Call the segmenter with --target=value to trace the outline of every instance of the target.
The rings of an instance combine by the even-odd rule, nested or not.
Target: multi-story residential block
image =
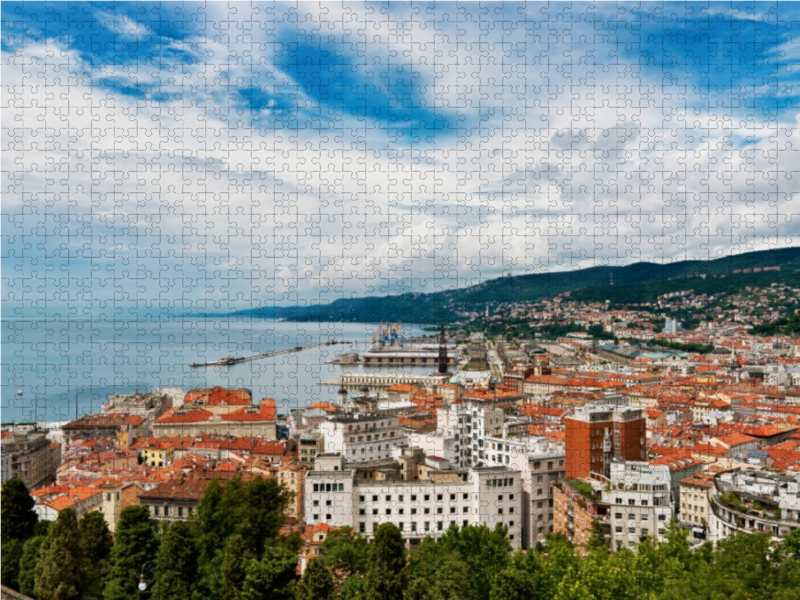
[[[604,502],[608,505],[612,547],[618,549],[625,547],[634,548],[644,537],[653,536],[663,542],[667,525],[672,519],[672,505],[670,499],[670,475],[669,468],[665,466],[652,466],[646,462],[615,460],[610,464],[610,483],[607,489],[602,492]]]
[[[394,411],[379,411],[368,414],[352,413],[331,415],[328,420],[320,423],[319,429],[324,441],[325,452],[341,452],[347,462],[366,462],[391,458],[394,446],[407,444],[407,439],[397,415]]]
[[[391,472],[396,474],[382,480],[359,477],[355,465],[345,464],[341,453],[318,455],[315,469],[306,473],[306,493],[305,522],[310,525],[321,523],[336,527],[348,526],[370,538],[381,523],[391,522],[397,525],[408,544],[414,546],[426,536],[441,536],[452,525],[463,526],[484,524],[493,529],[498,523],[508,527],[508,536],[513,548],[522,547],[522,483],[520,473],[503,467],[486,467],[452,472],[454,477],[446,481],[430,480],[407,480],[399,478],[400,468]]]
[[[747,470],[720,473],[714,479],[714,486],[710,491],[709,540],[714,542],[739,532],[765,532],[772,536],[773,541],[777,542],[800,526],[800,486],[796,478],[770,472]]]
[[[609,469],[613,458],[618,457],[627,460],[644,460],[646,448],[646,419],[642,410],[627,407],[611,406],[587,406],[576,408],[575,413],[565,418],[566,466],[566,475],[567,479],[588,478],[593,473],[599,474],[609,477]]]
[[[17,478],[22,480],[30,491],[55,480],[56,471],[61,461],[61,445],[48,440],[45,433],[36,431],[22,433],[15,433],[2,438],[3,476],[3,483],[6,479]]]
[[[313,466],[317,454],[324,452],[324,439],[319,432],[304,432],[295,436],[298,446],[298,459],[301,464],[309,468]]]
[[[447,405],[437,411],[437,430],[444,436],[453,436],[455,440],[455,460],[458,468],[467,468],[481,464],[486,464],[485,440],[488,435],[501,435],[504,422],[504,414],[502,409],[489,406],[466,403]]]
[[[564,534],[568,539],[578,546],[579,552],[586,554],[586,546],[595,532],[595,523],[599,523],[606,537],[610,539],[608,516],[609,507],[602,499],[602,484],[589,480],[565,480],[553,486],[553,531]]]
[[[565,472],[564,444],[554,442],[544,437],[522,436],[508,436],[499,438],[490,436],[486,440],[486,466],[504,466],[520,472],[523,480],[523,503],[525,518],[523,525],[523,547],[530,547],[545,539],[546,535],[553,530],[553,486],[563,479]]]
[[[692,528],[695,534],[702,536],[707,530],[710,511],[709,495],[714,486],[714,473],[697,472],[680,480],[679,485],[679,519],[682,525]]]

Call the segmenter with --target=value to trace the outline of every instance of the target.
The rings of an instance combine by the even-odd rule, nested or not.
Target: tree
[[[0,579],[3,585],[7,586],[13,589],[19,589],[20,562],[23,554],[23,547],[24,543],[19,539],[12,539],[7,540],[3,539],[0,545],[0,560],[2,564],[2,571]]]
[[[46,536],[36,536],[26,541],[23,547],[19,570],[19,590],[23,595],[34,596],[35,592],[35,584],[36,566],[39,560],[41,553],[41,548]]]
[[[295,597],[295,588],[297,557],[292,551],[280,544],[275,544],[267,547],[261,560],[249,559],[246,571],[246,576],[242,588],[235,596],[236,600],[261,600],[265,598],[272,600],[289,600]]]
[[[522,570],[511,567],[499,572],[495,578],[491,589],[490,600],[529,600],[535,596],[536,591],[533,580],[529,574]]]
[[[496,575],[508,566],[510,559],[511,546],[506,536],[507,528],[499,525],[493,530],[484,525],[479,526],[468,526],[460,529],[456,526],[452,526],[441,539],[442,551],[449,553],[466,565],[469,578],[467,588],[467,597],[475,600],[484,599],[489,596],[492,584]]]
[[[110,556],[108,572],[104,594],[105,600],[139,600],[138,585],[142,567],[147,562],[156,559],[159,544],[156,534],[156,522],[150,518],[149,508],[141,506],[129,506],[122,511],[115,533],[115,544]]]
[[[223,482],[214,479],[207,487],[198,505],[197,518],[194,524],[199,554],[198,569],[200,576],[198,585],[203,596],[220,597],[222,593],[222,581],[221,574],[225,548],[229,538],[237,533],[241,538],[245,548],[253,557],[262,556],[264,546],[276,536],[285,518],[284,512],[289,500],[289,493],[276,480],[259,478],[244,482],[239,477]]]
[[[369,548],[366,578],[366,599],[371,600],[399,600],[403,599],[404,583],[404,568],[406,564],[405,547],[400,531],[393,523],[384,523],[379,526],[375,532],[373,541]]]
[[[71,507],[60,511],[56,520],[42,544],[40,557],[36,565],[34,591],[39,600],[77,600],[82,594],[86,570],[86,564],[82,551],[79,527],[75,512]]]
[[[221,574],[222,600],[232,600],[238,591],[242,588],[246,575],[246,570],[250,559],[255,558],[253,554],[248,548],[242,536],[237,533],[228,538],[224,551],[221,566]]]
[[[85,600],[102,598],[109,557],[113,546],[113,538],[102,513],[95,511],[84,514],[79,523],[82,553],[87,563],[87,573],[84,596]]]
[[[605,534],[605,530],[603,524],[597,520],[593,520],[591,524],[592,532],[590,537],[586,544],[586,550],[590,552],[601,551],[607,551],[610,543]]]
[[[349,577],[355,575],[365,575],[367,568],[367,557],[369,546],[366,538],[349,527],[343,527],[329,532],[321,546],[321,555],[327,566],[334,572],[344,577]]]
[[[197,574],[197,552],[191,524],[183,521],[176,521],[169,526],[162,538],[159,550],[159,568],[158,581],[160,597],[165,600],[184,600],[190,598],[194,590]]]
[[[332,575],[322,559],[316,558],[309,561],[303,574],[302,579],[298,582],[296,590],[296,596],[297,600],[329,600],[333,598],[334,590],[334,584]]]
[[[441,544],[429,537],[424,539],[417,550],[411,554],[406,570],[406,583],[405,600],[429,600],[460,599],[468,596],[467,589],[470,578],[466,565],[454,556],[442,551]]]
[[[33,537],[35,526],[38,520],[38,516],[34,509],[35,503],[23,481],[17,478],[7,480],[2,486],[2,492],[0,496],[0,521],[2,528],[3,544],[15,539],[23,542]]]

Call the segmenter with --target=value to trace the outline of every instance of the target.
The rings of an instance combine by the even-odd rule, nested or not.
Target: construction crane
[[[398,342],[399,337],[399,333],[402,327],[402,322],[398,321],[393,330],[391,336],[391,344],[394,345]]]
[[[371,344],[375,345],[374,344],[381,334],[383,325],[381,320],[379,324],[379,326],[376,331],[371,340]]]

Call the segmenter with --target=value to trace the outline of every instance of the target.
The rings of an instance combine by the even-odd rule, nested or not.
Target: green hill
[[[530,274],[493,279],[467,288],[431,293],[411,293],[389,296],[342,299],[323,305],[287,307],[266,307],[240,311],[235,314],[268,318],[282,317],[288,320],[366,322],[401,320],[408,323],[436,323],[442,318],[449,322],[456,320],[456,311],[482,311],[486,305],[502,302],[536,301],[570,291],[573,299],[586,302],[610,300],[613,304],[631,304],[652,302],[661,294],[692,289],[697,293],[737,292],[748,286],[763,286],[772,283],[800,284],[800,248],[784,248],[745,253],[707,261],[692,260],[661,264],[642,262],[620,267],[594,267],[572,271]],[[744,272],[745,269],[761,269],[765,267],[781,267],[780,271]]]

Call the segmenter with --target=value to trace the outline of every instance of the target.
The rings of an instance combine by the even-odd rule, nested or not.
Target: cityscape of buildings
[[[800,341],[790,335],[754,335],[747,314],[770,300],[760,292],[756,301],[704,315],[691,330],[667,315],[665,326],[647,309],[614,310],[602,304],[572,302],[567,295],[528,306],[498,307],[425,339],[376,341],[366,356],[383,367],[366,375],[340,375],[337,402],[313,402],[280,415],[274,399],[255,399],[247,388],[167,389],[110,397],[100,411],[42,430],[27,425],[2,430],[2,479],[21,478],[31,492],[40,520],[55,520],[60,510],[72,507],[78,516],[100,510],[113,533],[126,506],[145,506],[156,521],[190,520],[208,484],[214,480],[274,478],[293,492],[283,527],[301,533],[305,542],[301,569],[330,531],[346,526],[370,538],[383,522],[396,525],[411,550],[426,537],[438,537],[454,525],[503,525],[513,549],[531,548],[557,531],[582,548],[600,530],[611,549],[632,548],[649,536],[661,540],[673,520],[688,530],[693,545],[719,541],[738,532],[768,532],[776,542],[800,525]],[[516,337],[514,332],[473,331],[476,323],[503,326],[523,315],[544,332],[548,323],[575,323],[586,329],[557,336]],[[423,358],[432,370],[428,375],[404,376],[390,360],[400,356],[404,365]],[[698,303],[691,293],[659,300],[661,311],[685,305],[707,307],[708,297]],[[787,298],[799,290],[777,290]],[[348,363],[364,360],[349,354]]]

